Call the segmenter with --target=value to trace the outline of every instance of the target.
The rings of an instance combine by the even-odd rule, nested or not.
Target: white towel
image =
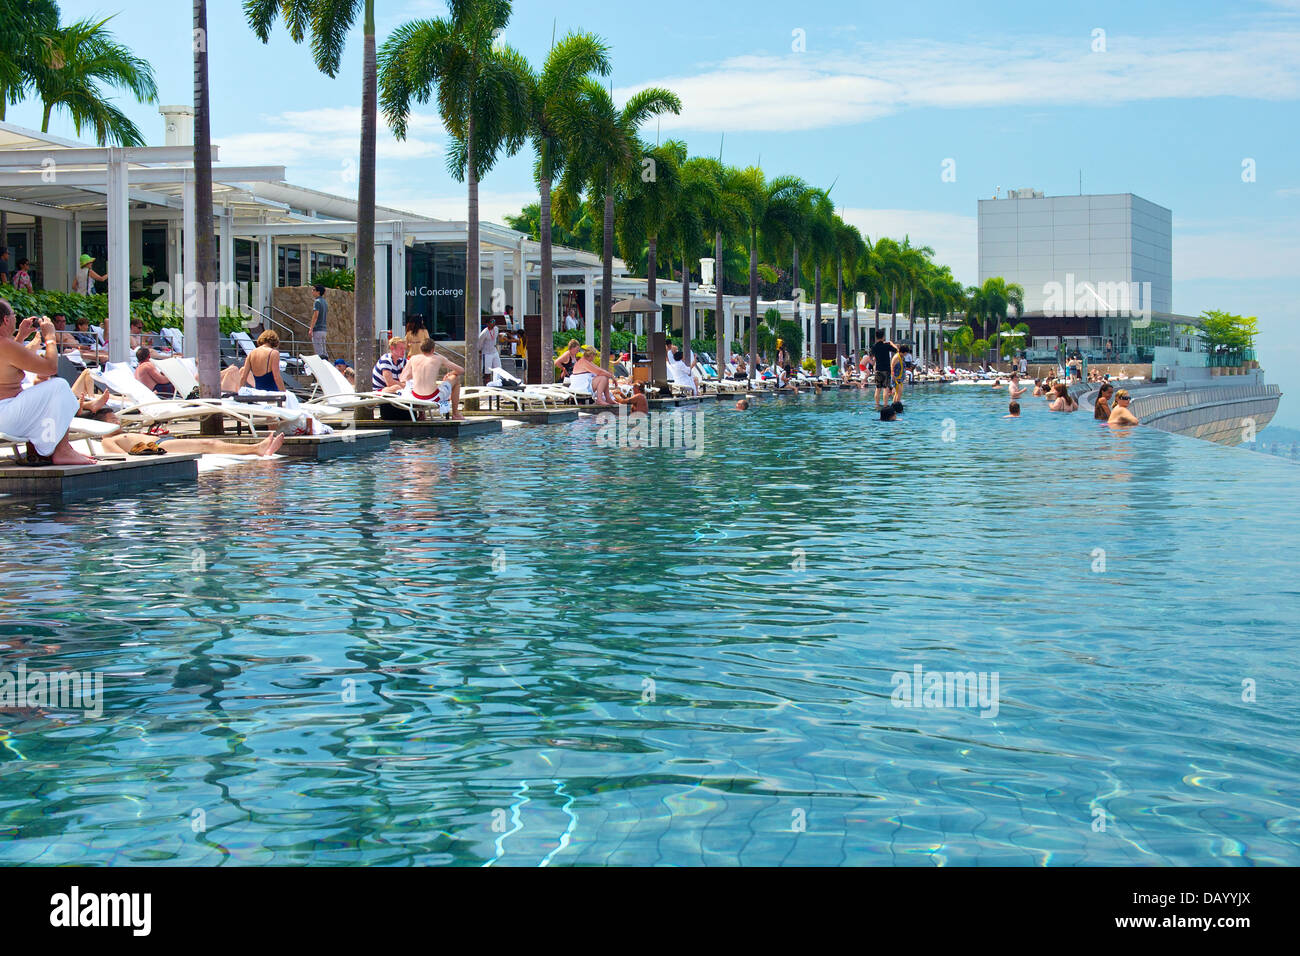
[[[67,382],[57,377],[23,390],[18,396],[0,402],[0,432],[13,438],[30,442],[38,454],[49,457],[65,436],[80,407]]]

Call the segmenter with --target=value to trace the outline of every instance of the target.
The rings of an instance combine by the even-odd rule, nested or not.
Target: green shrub
[[[320,284],[326,287],[350,292],[355,291],[355,274],[353,270],[347,269],[339,269],[319,273],[314,277],[312,285]]]
[[[94,326],[105,327],[108,320],[108,296],[104,294],[90,296],[54,291],[20,292],[8,288],[8,299],[18,316],[65,314],[70,328],[77,319],[85,318]],[[142,322],[147,332],[159,332],[163,326],[183,328],[183,310],[162,300],[134,299],[130,301],[130,316]],[[245,320],[236,310],[222,309],[220,319],[221,332],[226,335],[245,328]]]

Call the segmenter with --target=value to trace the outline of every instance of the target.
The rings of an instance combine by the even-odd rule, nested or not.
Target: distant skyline
[[[582,0],[545,5],[520,1],[504,38],[538,64],[555,35],[583,28],[610,43],[616,96],[650,84],[669,86],[683,97],[684,111],[646,134],[685,139],[692,151],[742,166],[760,162],[769,174],[793,173],[831,190],[842,216],[872,237],[889,235],[930,245],[963,283],[977,280],[976,201],[1012,188],[1031,187],[1060,196],[1087,193],[1131,192],[1174,211],[1174,311],[1191,315],[1217,308],[1261,317],[1260,348],[1269,377],[1288,393],[1274,423],[1300,427],[1300,158],[1294,144],[1300,121],[1300,0],[1249,0],[1229,6],[1202,0],[1137,4],[1099,0],[1080,11],[1015,0],[977,5],[948,0],[878,9],[847,0],[798,5],[752,0],[741,17],[682,0],[660,0],[651,17],[642,6]],[[316,73],[307,48],[294,46],[280,28],[266,47],[248,31],[235,0],[209,3],[214,140],[228,163],[284,163],[294,183],[337,193],[354,193],[360,94],[360,35],[350,46],[336,81]],[[131,0],[62,0],[64,19],[117,14],[110,29],[155,66],[162,103],[191,103],[190,6]],[[379,202],[445,218],[465,218],[464,188],[446,173],[442,125],[427,106],[402,144],[381,127]],[[497,222],[535,199],[530,152],[501,162],[482,186],[483,215]],[[378,1],[380,40],[406,19],[443,15],[437,0]],[[153,142],[161,141],[162,120],[154,107],[117,100]],[[38,128],[40,105],[30,102],[9,108],[8,121]],[[72,137],[71,125],[56,117],[51,132]]]

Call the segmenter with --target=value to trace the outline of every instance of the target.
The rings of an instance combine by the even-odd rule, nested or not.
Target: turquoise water
[[[0,713],[0,859],[8,864],[688,864],[1300,864],[1300,670],[1294,643],[1300,618],[1293,549],[1300,527],[1294,464],[1152,431],[1116,434],[1083,415],[1052,415],[1030,400],[1023,421],[1001,420],[1005,399],[975,388],[914,389],[902,421],[882,425],[857,393],[762,400],[748,415],[706,403],[699,414],[707,453],[598,447],[594,419],[455,443],[398,443],[386,454],[320,464],[256,463],[201,478],[197,486],[62,506],[0,502],[0,659],[5,667],[103,673],[104,717],[38,708]],[[893,674],[959,671],[999,676],[997,709],[895,707]]]

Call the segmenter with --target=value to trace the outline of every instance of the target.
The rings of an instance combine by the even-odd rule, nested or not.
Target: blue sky
[[[1056,195],[1084,192],[1132,192],[1174,210],[1174,309],[1186,315],[1217,307],[1261,317],[1261,348],[1269,376],[1289,392],[1276,423],[1300,427],[1300,154],[1300,0],[1125,2],[1049,5],[1036,2],[802,3],[750,0],[740,5],[661,0],[652,5],[585,0],[519,0],[506,39],[535,62],[543,60],[554,30],[589,29],[611,45],[616,93],[649,84],[669,85],[683,97],[684,113],[658,131],[737,165],[760,161],[769,173],[795,172],[816,185],[830,185],[844,216],[872,236],[904,234],[933,247],[965,282],[976,279],[976,201],[1002,189],[1031,186]],[[281,32],[265,47],[245,27],[236,0],[209,0],[215,140],[226,162],[285,163],[293,182],[346,194],[355,190],[356,116],[360,100],[359,37],[333,82],[315,72],[306,49],[293,46]],[[65,18],[117,13],[116,33],[155,65],[163,102],[190,103],[189,4],[109,0],[62,0]],[[444,172],[442,127],[432,112],[419,118],[404,145],[381,132],[380,201],[427,214],[464,219],[463,189]],[[505,160],[483,185],[484,214],[495,219],[533,199],[530,155]],[[404,20],[442,13],[439,0],[378,0],[380,38]],[[154,108],[123,104],[146,132],[161,139],[161,119]],[[36,105],[10,109],[10,122],[39,125]],[[956,182],[943,182],[940,173],[945,159],[956,161]],[[1242,182],[1244,160],[1254,160],[1255,181]],[[51,131],[72,135],[58,119]]]

